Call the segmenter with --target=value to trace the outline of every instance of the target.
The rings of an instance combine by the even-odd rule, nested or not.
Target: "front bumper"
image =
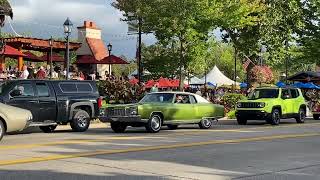
[[[271,117],[271,113],[266,112],[262,110],[237,110],[236,112],[236,116],[237,118],[241,118],[249,120],[265,120],[270,118]]]
[[[100,116],[99,118],[101,122],[117,122],[134,123],[145,123],[149,121],[147,120],[141,119],[141,117],[139,116],[128,116],[114,117]]]

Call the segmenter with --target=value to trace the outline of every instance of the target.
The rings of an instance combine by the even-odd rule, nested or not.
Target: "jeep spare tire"
[[[89,128],[90,124],[90,118],[89,114],[86,111],[82,110],[76,110],[78,111],[74,112],[74,115],[70,123],[71,128],[76,132],[84,132]]]

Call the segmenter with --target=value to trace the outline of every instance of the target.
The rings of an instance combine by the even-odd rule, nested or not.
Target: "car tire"
[[[49,126],[40,126],[39,128],[45,133],[51,133],[56,129],[57,125],[51,125]]]
[[[237,123],[240,125],[247,125],[247,119],[239,118],[237,118]]]
[[[203,119],[199,122],[198,126],[199,124],[200,129],[210,129],[212,126],[213,122],[209,119]]]
[[[146,127],[146,130],[150,133],[157,133],[161,130],[162,124],[162,120],[163,120],[159,114],[153,114],[150,118],[145,127]]]
[[[319,120],[320,119],[320,115],[318,114],[314,114],[313,117],[314,120]]]
[[[5,127],[2,121],[0,119],[0,142],[3,137],[5,133],[6,132]]]
[[[115,122],[111,122],[110,125],[111,125],[111,129],[116,133],[124,133],[127,128],[127,125],[125,123]]]
[[[174,130],[178,129],[178,125],[167,125],[168,129],[170,130]]]
[[[296,122],[300,124],[305,123],[306,113],[304,109],[302,108],[299,109],[298,117],[296,118]]]
[[[90,116],[87,111],[81,110],[77,110],[74,114],[73,118],[70,123],[71,128],[76,132],[84,132],[89,129],[90,123]]]
[[[279,109],[273,109],[272,113],[271,114],[270,120],[269,120],[271,125],[275,125],[275,126],[280,124],[281,114]]]

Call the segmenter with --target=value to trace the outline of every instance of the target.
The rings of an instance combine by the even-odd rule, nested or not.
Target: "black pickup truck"
[[[48,133],[53,132],[58,125],[65,125],[69,123],[72,129],[77,132],[85,132],[89,127],[91,119],[93,119],[99,115],[99,110],[102,105],[102,101],[99,95],[95,81],[61,81],[39,80],[14,80],[12,81],[7,81],[0,84],[0,102],[13,106],[31,110],[34,119],[30,126],[39,126],[42,131]]]

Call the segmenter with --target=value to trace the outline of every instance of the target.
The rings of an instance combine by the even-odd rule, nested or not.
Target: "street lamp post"
[[[66,18],[68,19],[64,22],[63,27],[64,25],[64,32],[66,36],[67,41],[66,54],[67,58],[66,67],[67,65],[66,70],[66,80],[70,79],[69,78],[70,64],[70,54],[69,43],[70,39],[69,39],[71,34],[73,25],[69,18]]]
[[[52,60],[53,48],[53,43],[54,41],[52,35],[49,41],[50,49],[50,79],[52,79],[52,74],[53,70],[52,72],[53,66]]]
[[[113,47],[111,43],[110,42],[107,46],[109,54],[109,59],[111,64],[111,56],[112,49]],[[111,65],[110,63],[109,66],[109,75],[111,75]]]

